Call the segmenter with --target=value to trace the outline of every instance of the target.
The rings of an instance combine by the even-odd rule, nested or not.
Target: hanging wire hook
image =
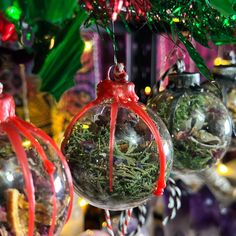
[[[110,80],[111,80],[111,75],[110,77],[111,71],[114,67],[114,65],[113,65],[109,67],[107,74],[107,79]]]

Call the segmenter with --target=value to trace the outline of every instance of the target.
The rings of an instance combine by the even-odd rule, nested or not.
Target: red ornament
[[[123,108],[133,112],[136,115],[141,118],[150,130],[154,137],[156,144],[158,148],[158,154],[160,161],[160,168],[159,177],[156,183],[156,188],[154,192],[155,195],[162,195],[163,191],[165,187],[165,178],[166,160],[161,137],[158,130],[156,126],[152,120],[143,108],[144,108],[141,104],[137,103],[139,101],[134,89],[135,87],[132,82],[128,82],[128,76],[124,69],[124,64],[119,64],[114,67],[114,81],[110,80],[109,75],[110,69],[108,73],[108,78],[100,82],[97,87],[97,98],[93,101],[85,106],[73,119],[69,125],[65,133],[65,137],[62,144],[62,150],[65,155],[65,148],[67,144],[75,124],[83,115],[96,106],[106,102],[111,101],[110,124],[109,154],[109,181],[110,191],[113,192],[113,155],[115,140],[115,131],[118,109],[122,107]]]
[[[0,32],[1,40],[4,41],[16,41],[17,39],[17,33],[16,33],[14,24],[13,24],[7,20],[6,20],[4,16],[0,14]]]
[[[62,226],[65,218],[64,213],[68,220],[72,209],[73,193],[73,188],[71,174],[65,159],[51,138],[42,131],[31,124],[22,120],[15,115],[15,105],[12,96],[5,94],[0,94],[0,135],[1,153],[1,164],[12,159],[11,165],[15,166],[16,162],[19,173],[15,173],[16,168],[11,171],[12,175],[4,183],[10,183],[9,186],[0,186],[2,192],[7,192],[10,190],[20,196],[26,207],[26,217],[28,220],[28,227],[24,235],[33,236],[40,227],[43,228],[44,235],[54,235],[60,221],[62,221]],[[23,230],[20,225],[16,226],[17,219],[13,224],[11,219],[18,216],[7,217],[7,221],[3,223],[1,218],[1,223],[9,225],[5,228],[15,235],[19,235],[15,230]],[[36,213],[39,207],[45,210],[41,214],[45,214],[49,221],[45,227],[43,222],[40,223],[39,217]],[[7,155],[4,149],[4,141],[9,146],[11,151]],[[57,215],[60,211],[63,215],[59,219]],[[38,186],[46,188],[46,190],[37,189]],[[28,141],[27,149],[23,141]],[[32,164],[33,160],[37,161],[38,165]],[[58,198],[58,192],[64,195]],[[39,203],[39,199],[43,199],[44,203]],[[1,203],[1,209],[6,207]],[[2,84],[0,87],[0,93],[2,92]],[[19,185],[23,181],[23,186]],[[67,197],[69,200],[63,199]],[[11,212],[6,213],[11,215]],[[66,177],[67,182],[64,181]],[[35,223],[37,220],[37,227]]]
[[[95,1],[89,0],[82,0],[85,4],[88,11],[92,11],[90,10],[96,11],[99,15],[103,15],[105,11],[109,18],[110,18],[114,21],[116,20],[118,15],[121,11],[123,8],[125,12],[125,14],[127,19],[132,18],[132,14],[138,17],[143,16],[141,17],[145,17],[147,13],[151,8],[151,4],[149,0],[114,0],[110,1],[100,0]]]

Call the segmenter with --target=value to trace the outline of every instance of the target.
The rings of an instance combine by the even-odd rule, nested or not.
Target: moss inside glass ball
[[[231,119],[226,108],[220,100],[213,95],[202,92],[187,91],[183,93],[175,93],[170,91],[166,91],[156,96],[156,97],[149,101],[148,106],[152,108],[163,120],[166,124],[173,138],[175,159],[174,161],[174,165],[177,169],[189,171],[199,171],[207,168],[213,165],[221,158],[222,158],[230,143],[232,130],[232,126]]]
[[[83,197],[88,200],[91,204],[102,208],[114,210],[120,210],[132,207],[142,203],[150,197],[156,186],[156,182],[159,175],[159,158],[156,143],[151,132],[145,123],[135,114],[123,108],[119,108],[116,124],[114,149],[113,154],[113,186],[111,191],[109,187],[109,152],[110,130],[110,105],[108,104],[95,107],[91,109],[80,119],[76,122],[68,139],[65,149],[65,154],[68,159],[76,191]],[[170,174],[172,159],[172,145],[170,137],[164,124],[154,114],[153,116],[163,139],[164,149],[167,156],[167,164],[166,177]]]

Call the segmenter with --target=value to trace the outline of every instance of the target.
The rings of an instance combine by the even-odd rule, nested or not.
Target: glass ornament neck
[[[232,65],[224,65],[214,66],[213,70],[213,74],[216,79],[226,79],[234,81],[236,81],[236,65],[234,64],[230,64]]]
[[[200,86],[200,74],[198,73],[183,72],[181,73],[175,73],[169,74],[169,82],[172,86],[173,84],[175,88],[188,88],[196,86]]]
[[[172,72],[168,74],[169,80],[170,85],[174,85],[175,88],[188,88],[196,86],[200,86],[200,74],[198,73],[191,73],[186,71],[186,69],[184,61],[181,59],[179,59],[174,66],[173,70]],[[173,73],[174,70],[177,73]]]
[[[5,122],[11,117],[14,117],[15,115],[15,105],[13,97],[11,95],[2,93],[3,89],[3,86],[0,82],[0,123]]]

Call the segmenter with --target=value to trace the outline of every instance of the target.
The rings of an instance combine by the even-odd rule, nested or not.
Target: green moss
[[[109,186],[109,139],[110,132],[109,122],[105,125],[98,125],[95,123],[88,125],[89,129],[84,129],[82,124],[77,124],[72,133],[65,148],[65,153],[68,158],[75,186],[79,192],[83,191],[84,195],[92,198],[95,194],[98,200],[116,199],[118,201],[125,199],[131,201],[142,198],[152,193],[155,187],[155,184],[159,174],[159,163],[157,157],[156,143],[153,141],[146,142],[144,147],[141,145],[133,145],[124,140],[117,138],[113,157],[114,161],[113,166],[113,191],[110,193]],[[124,133],[120,136],[125,137],[128,136]],[[124,129],[118,129],[122,132],[126,132]],[[172,168],[169,163],[168,168]]]
[[[185,94],[179,98],[177,105],[175,109],[173,124],[174,124],[174,129],[176,130],[180,130],[189,118],[193,112],[197,110],[198,109],[202,109],[204,106],[206,99],[203,95],[199,94],[200,95],[193,94],[191,95]]]

